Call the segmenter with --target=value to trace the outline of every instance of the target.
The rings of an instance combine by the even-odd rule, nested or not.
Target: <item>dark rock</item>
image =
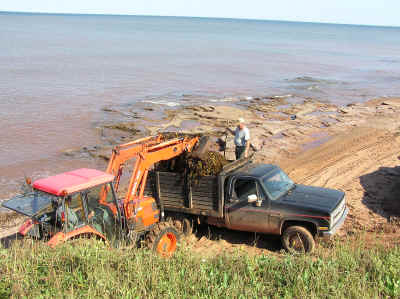
[[[114,129],[122,131],[128,132],[134,135],[138,134],[141,131],[136,128],[135,123],[131,122],[126,122],[122,123],[118,123],[109,125],[105,125],[104,128]]]

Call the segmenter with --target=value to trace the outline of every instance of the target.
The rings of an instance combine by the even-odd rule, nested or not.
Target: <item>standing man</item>
[[[250,146],[250,134],[249,130],[245,125],[245,121],[242,117],[238,119],[239,122],[237,128],[236,126],[234,142],[235,144],[235,155],[237,160],[244,157],[248,157],[248,154]]]

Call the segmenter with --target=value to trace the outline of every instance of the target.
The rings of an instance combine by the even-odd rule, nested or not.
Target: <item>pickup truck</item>
[[[191,232],[193,223],[203,223],[235,230],[280,235],[283,247],[290,252],[311,252],[315,248],[315,237],[322,237],[329,238],[341,227],[348,213],[344,192],[336,190],[302,185],[294,183],[277,165],[253,163],[250,159],[241,159],[225,166],[217,176],[206,176],[192,182],[182,173],[159,171],[154,170],[150,171],[145,190],[147,194],[155,197],[161,209],[162,216],[176,223],[178,227],[183,233]]]

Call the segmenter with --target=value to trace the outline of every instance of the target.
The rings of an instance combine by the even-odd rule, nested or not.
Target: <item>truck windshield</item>
[[[281,170],[279,169],[274,172],[270,175],[264,178],[263,179],[263,184],[269,193],[271,197],[271,200],[275,200],[281,196],[283,194],[287,192],[292,188],[294,184],[292,180]]]

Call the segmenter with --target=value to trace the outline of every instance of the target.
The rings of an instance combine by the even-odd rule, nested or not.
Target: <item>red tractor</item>
[[[19,230],[20,234],[48,240],[48,244],[53,247],[70,239],[85,236],[95,236],[113,243],[121,241],[128,242],[135,242],[140,239],[144,240],[148,246],[163,256],[169,256],[173,254],[176,248],[180,233],[171,223],[164,221],[164,213],[162,205],[153,197],[143,196],[149,169],[157,162],[174,158],[186,151],[190,152],[198,142],[198,138],[176,138],[165,142],[162,136],[151,136],[115,147],[106,172],[90,169],[80,169],[37,180],[32,185],[32,192],[14,197],[3,204],[3,206],[29,217]],[[116,196],[124,166],[133,159],[133,170],[125,197],[121,200]]]

